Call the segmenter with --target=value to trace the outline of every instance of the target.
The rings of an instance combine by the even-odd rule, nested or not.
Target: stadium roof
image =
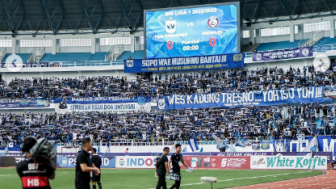
[[[36,33],[41,30],[45,30],[52,31],[55,35],[60,30],[70,30],[75,33],[79,30],[89,30],[95,33],[100,33],[102,29],[115,32],[120,28],[131,28],[135,31],[139,27],[143,27],[143,9],[152,9],[173,7],[219,3],[230,2],[226,0],[0,0],[0,6],[3,11],[0,11],[0,34],[6,32],[10,32],[15,35],[18,31],[30,30]],[[281,20],[292,20],[305,17],[309,18],[314,17],[331,15],[335,15],[336,0],[241,0],[241,5],[244,19],[253,23],[262,22],[273,22]]]

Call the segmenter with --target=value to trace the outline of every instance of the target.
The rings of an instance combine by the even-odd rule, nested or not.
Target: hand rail
[[[35,50],[36,52],[36,47],[34,47],[28,57],[28,58],[27,62],[30,63],[34,62],[33,59],[34,61]]]
[[[0,52],[0,63],[1,63],[3,59],[6,55],[6,48],[3,48]]]
[[[111,59],[113,55],[114,51],[114,45],[112,45],[108,52],[105,54],[105,61],[111,61]]]

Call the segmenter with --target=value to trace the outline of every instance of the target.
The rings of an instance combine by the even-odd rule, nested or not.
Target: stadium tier
[[[138,76],[137,79],[127,79],[127,76],[109,76],[109,75],[90,77],[81,76],[77,77],[57,78],[58,77],[48,78],[34,77],[33,79],[23,78],[16,78],[10,81],[2,81],[0,92],[1,99],[11,98],[9,99],[35,98],[51,100],[55,98],[79,98],[121,96],[135,97],[140,96],[161,97],[165,95],[181,94],[197,94],[233,92],[241,93],[249,91],[282,90],[286,90],[292,88],[306,88],[323,86],[328,91],[334,91],[336,80],[335,71],[329,70],[322,73],[316,73],[313,66],[305,66],[301,68],[285,70],[277,67],[270,68],[266,67],[256,70],[240,69],[236,69],[225,72],[226,71],[199,72],[179,74],[161,74],[149,77],[143,76]]]

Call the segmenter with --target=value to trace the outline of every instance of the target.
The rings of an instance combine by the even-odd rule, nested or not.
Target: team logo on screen
[[[216,28],[219,24],[219,19],[215,16],[211,16],[208,20],[208,26],[211,28]]]
[[[126,63],[127,67],[133,67],[134,63],[133,64],[133,60],[126,60]]]
[[[165,28],[167,33],[174,33],[176,30],[176,20],[171,20],[173,18],[169,18],[171,19],[166,21],[165,22]]]

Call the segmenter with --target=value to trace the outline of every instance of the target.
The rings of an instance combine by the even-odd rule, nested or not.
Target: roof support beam
[[[23,4],[22,0],[21,0],[15,9],[15,10],[12,15],[10,10],[13,9],[10,7],[11,3],[9,4],[5,1],[7,0],[2,0],[3,6],[4,11],[7,18],[8,23],[10,27],[9,29],[10,29],[15,37],[16,33],[20,26],[24,17],[25,17],[25,13],[24,11]],[[16,26],[15,25],[13,22],[13,20],[16,16],[17,18],[17,13],[19,9],[20,7],[22,10],[21,17],[18,22]]]
[[[115,26],[115,30],[112,31],[112,34],[116,33],[119,27],[122,14],[120,14],[117,21]],[[134,5],[136,1],[137,0],[133,0],[133,2],[128,13],[128,17],[130,15],[133,9]]]
[[[64,8],[61,0],[58,0],[58,2],[52,14],[51,13],[48,6],[50,1],[48,3],[44,0],[41,0],[42,7],[47,18],[47,21],[54,35],[56,34],[59,28],[64,16]],[[52,19],[54,16],[56,12],[56,10],[60,7],[62,13],[61,16],[56,25],[53,23]]]
[[[118,2],[122,10],[122,12],[130,28],[131,26],[131,24],[130,19],[127,13],[126,12],[125,6],[124,5],[122,1],[123,0],[118,0]]]
[[[284,3],[286,2],[283,0],[279,0],[279,1],[286,13],[289,17],[290,19],[294,19],[293,18],[291,14],[289,14],[289,12]]]
[[[82,10],[85,18],[88,24],[92,31],[94,31],[93,25],[89,15],[85,4],[83,0],[79,0],[81,7]]]
[[[54,25],[51,18],[47,3],[46,4],[45,0],[41,0],[42,6],[45,13],[47,17],[47,20],[50,27],[54,34],[55,29],[54,31]]]
[[[133,28],[132,29],[131,34],[137,31],[138,27],[140,23],[140,19],[143,14],[143,11],[141,11],[139,14],[139,15],[135,23]],[[137,0],[137,1],[139,5],[140,9],[143,10],[143,8],[142,4],[140,0]]]
[[[3,2],[3,7],[4,11],[7,16],[7,19],[9,23],[10,27],[11,30],[14,31],[14,26],[10,12],[8,5],[6,1],[7,0],[2,0]]]
[[[257,18],[255,18],[256,14],[258,14],[259,7],[261,0],[259,0],[257,4],[253,13],[253,15],[251,20],[251,22],[254,18],[256,22]],[[255,22],[254,21],[254,23],[255,23]]]
[[[163,8],[163,6],[160,0],[157,0],[157,2],[159,6],[159,8]]]
[[[336,15],[335,14],[331,8],[330,7],[327,1],[325,0],[323,0],[324,3],[332,15]]]
[[[267,16],[268,18],[269,16],[269,15],[262,1],[261,0],[260,4]]]

